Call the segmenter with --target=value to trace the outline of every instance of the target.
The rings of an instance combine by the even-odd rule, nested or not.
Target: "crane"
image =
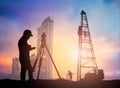
[[[96,58],[94,52],[92,41],[90,32],[89,27],[89,26],[86,13],[83,9],[80,14],[81,14],[81,24],[78,28],[78,57],[77,72],[77,81],[84,79],[87,80],[91,80],[91,78],[94,80],[100,80],[104,79],[104,74],[102,69],[98,69]]]

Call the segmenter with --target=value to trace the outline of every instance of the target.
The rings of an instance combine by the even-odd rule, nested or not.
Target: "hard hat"
[[[23,34],[24,35],[26,35],[33,36],[31,31],[28,29],[26,29]]]

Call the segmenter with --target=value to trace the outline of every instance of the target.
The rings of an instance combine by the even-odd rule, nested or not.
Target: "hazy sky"
[[[41,24],[44,19],[49,16],[53,19],[54,23],[53,40],[53,57],[56,64],[63,78],[67,77],[66,76],[67,71],[70,70],[74,73],[75,73],[74,78],[76,77],[77,64],[78,40],[78,34],[77,36],[78,27],[80,24],[80,14],[81,10],[84,10],[87,14],[88,21],[90,29],[92,39],[94,47],[95,54],[97,61],[98,66],[100,69],[104,69],[105,77],[105,79],[120,79],[120,0],[0,0],[0,72],[10,73],[11,72],[11,68],[12,60],[14,57],[18,57],[18,52],[17,43],[23,32],[26,28],[30,29],[33,33],[34,36],[30,39],[29,43],[33,45],[31,46],[36,46],[37,29]],[[35,50],[30,53],[32,54],[37,52]],[[52,76],[56,75],[54,72]]]

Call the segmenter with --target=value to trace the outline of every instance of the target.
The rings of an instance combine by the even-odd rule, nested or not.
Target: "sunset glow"
[[[48,2],[44,2],[44,0],[40,0],[36,1],[32,0],[28,4],[29,0],[23,0],[16,2],[14,0],[10,1],[3,0],[1,1],[0,2],[0,72],[11,73],[12,65],[12,60],[14,57],[18,57],[18,48],[17,43],[19,39],[22,35],[23,31],[27,28],[31,30],[34,36],[30,38],[28,42],[30,44],[33,46],[37,47],[37,29],[41,24],[44,19],[49,16],[53,19],[54,24],[53,29],[53,59],[62,77],[66,79],[66,75],[68,71],[69,70],[70,70],[74,73],[73,78],[74,76],[74,80],[76,80],[77,70],[78,48],[78,33],[77,35],[79,24],[80,26],[80,13],[83,8],[86,12],[88,19],[92,41],[96,59],[97,61],[98,68],[103,69],[105,73],[105,79],[120,79],[120,25],[120,5],[119,7],[120,1],[118,0],[75,0],[77,1],[71,0],[45,0]],[[58,78],[58,77],[54,68],[53,66],[53,78]],[[37,50],[34,50],[30,52],[31,55],[35,53],[35,55]]]

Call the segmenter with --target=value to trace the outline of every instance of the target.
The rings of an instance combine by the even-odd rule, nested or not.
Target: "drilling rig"
[[[77,73],[77,81],[84,80],[100,80],[104,79],[104,74],[102,69],[98,69],[98,68],[95,56],[93,47],[90,33],[89,26],[86,13],[83,9],[80,14],[81,14],[81,24],[78,29],[78,58]]]

